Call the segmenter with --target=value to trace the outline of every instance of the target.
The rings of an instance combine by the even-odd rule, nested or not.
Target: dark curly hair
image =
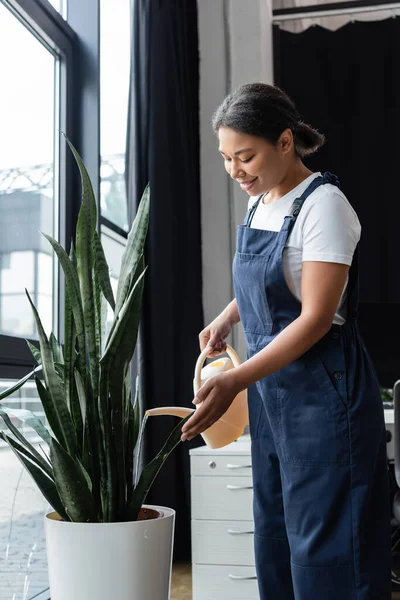
[[[303,122],[293,102],[288,95],[277,87],[261,83],[250,83],[241,86],[226,97],[213,116],[212,125],[216,134],[221,127],[226,127],[241,133],[264,138],[275,146],[280,136],[285,129],[291,129],[293,135],[296,152],[301,158],[311,154],[318,150],[325,143],[325,137],[315,129]]]

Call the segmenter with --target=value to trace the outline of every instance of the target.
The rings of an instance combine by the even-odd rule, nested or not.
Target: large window
[[[3,91],[0,95],[0,127],[1,133],[0,156],[0,334],[31,338],[35,337],[33,319],[25,292],[26,288],[43,316],[45,329],[51,330],[55,313],[53,309],[54,292],[53,261],[51,248],[40,231],[56,236],[55,218],[58,201],[54,175],[56,162],[55,141],[58,128],[57,82],[58,58],[13,15],[4,5],[0,3],[0,54],[8,59],[0,61],[0,79],[3,83]]]
[[[127,205],[124,174],[129,82],[130,54],[130,0],[101,0],[100,5],[101,25],[100,29],[101,83],[101,213],[104,218],[124,231],[128,231]]]
[[[53,7],[65,18],[66,18],[67,14],[67,0],[49,0]]]
[[[47,333],[62,331],[62,307],[59,289],[62,282],[50,245],[40,232],[47,233],[59,240],[71,239],[76,215],[75,203],[76,191],[71,174],[72,159],[60,143],[60,129],[73,139],[78,137],[73,128],[76,115],[72,115],[72,104],[79,101],[80,87],[74,84],[76,75],[71,66],[73,48],[77,38],[65,20],[66,1],[60,0],[0,1],[0,78],[1,82],[0,111],[0,393],[31,370],[34,362],[24,338],[35,341],[37,336],[31,309],[25,291],[27,290],[38,309]],[[6,443],[0,442],[0,600],[31,600],[48,588],[48,581],[43,518],[49,506]],[[29,381],[24,387],[7,399],[6,405],[33,410],[44,422],[45,418],[33,381]],[[39,441],[33,433],[13,419],[15,425],[40,449]],[[0,431],[6,427],[0,418]]]
[[[121,257],[126,241],[128,223],[125,187],[125,145],[127,121],[130,50],[130,0],[0,0],[0,75],[1,79],[0,116],[0,392],[30,371],[34,363],[24,338],[35,341],[36,334],[31,311],[25,292],[25,287],[38,309],[47,332],[53,331],[63,342],[63,278],[47,241],[40,232],[48,233],[58,239],[67,250],[75,228],[80,202],[78,170],[59,132],[65,132],[77,148],[88,168],[95,188],[101,183],[99,202],[102,238],[111,269],[112,286],[116,292]],[[0,444],[0,600],[48,600],[48,588],[43,518],[48,506],[35,486],[6,444]],[[32,410],[45,420],[34,384],[30,383],[7,399],[6,404]],[[33,432],[25,431],[33,444],[40,444]],[[98,87],[101,63],[101,95]],[[0,419],[0,431],[6,427]]]

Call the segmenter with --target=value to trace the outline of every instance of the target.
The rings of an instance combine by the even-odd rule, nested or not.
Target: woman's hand
[[[199,341],[201,352],[208,346],[210,349],[209,356],[214,357],[226,351],[226,344],[225,340],[231,332],[233,325],[239,322],[239,318],[237,309],[236,300],[233,300],[221,314],[199,334]]]
[[[216,422],[227,410],[240,390],[234,378],[234,369],[226,372],[220,373],[208,379],[198,391],[193,401],[194,404],[202,403],[201,407],[196,410],[194,414],[185,424],[182,429],[181,441],[189,440],[203,432]]]

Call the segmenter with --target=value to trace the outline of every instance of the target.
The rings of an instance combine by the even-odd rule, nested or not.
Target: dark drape
[[[199,85],[197,11],[196,0],[134,0],[132,6],[132,59],[127,150],[127,184],[130,218],[134,216],[141,194],[149,180],[151,188],[151,212],[146,251],[147,272],[139,347],[138,368],[142,386],[144,408],[173,405],[191,406],[193,370],[199,352],[198,335],[203,326],[200,224],[199,132]],[[190,558],[189,442],[178,446],[160,472],[147,499],[150,503],[169,506],[177,510],[175,559]],[[160,449],[167,436],[178,421],[172,417],[157,417],[149,420],[146,435],[146,461],[150,460]]]
[[[352,22],[333,32],[316,25],[297,35],[274,27],[275,82],[292,97],[304,119],[326,135],[327,143],[316,155],[305,161],[312,170],[328,170],[338,174],[344,192],[358,214],[363,228],[360,246],[360,328],[373,358],[383,385],[391,385],[400,373],[400,286],[399,268],[400,248],[400,197],[398,179],[400,164],[400,18],[392,18],[377,22]]]

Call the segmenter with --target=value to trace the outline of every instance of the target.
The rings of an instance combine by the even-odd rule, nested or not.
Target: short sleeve
[[[302,228],[302,261],[311,261],[332,262],[351,265],[353,255],[361,234],[361,227],[357,215],[347,200],[342,194],[335,191],[330,191],[328,185],[321,195],[317,194],[311,205],[306,208]]]

